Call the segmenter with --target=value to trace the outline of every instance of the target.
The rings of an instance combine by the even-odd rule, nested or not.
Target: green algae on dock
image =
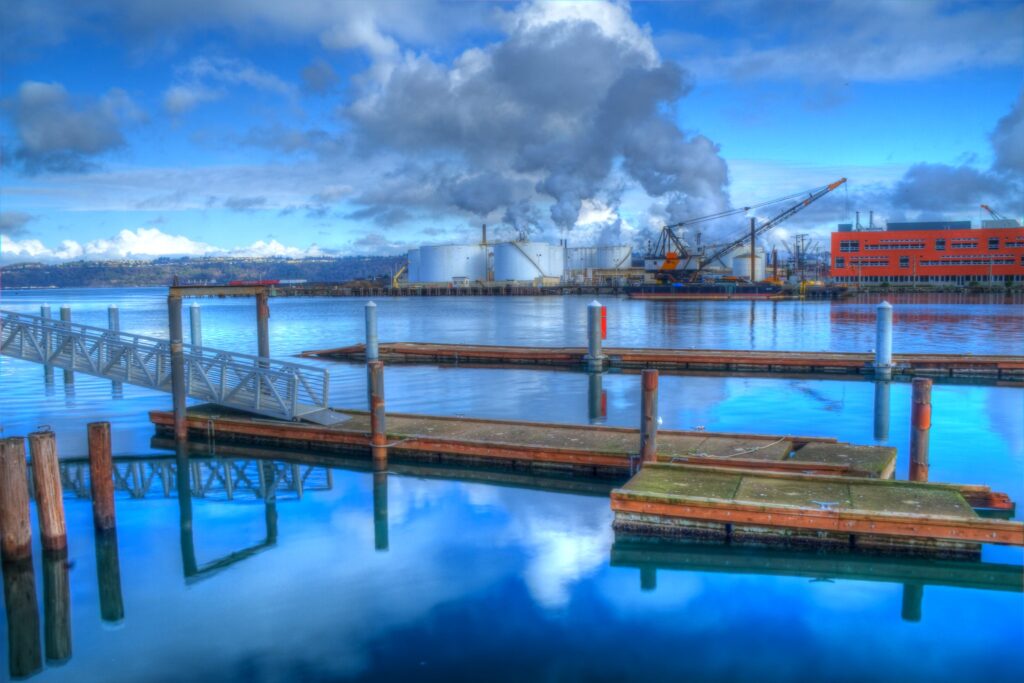
[[[616,531],[669,538],[689,537],[757,543],[826,546],[836,548],[857,546],[897,551],[976,554],[982,542],[1024,546],[1024,523],[979,518],[959,486],[953,485],[845,477],[813,476],[771,472],[731,471],[715,467],[671,464],[648,464],[624,486],[611,492]]]

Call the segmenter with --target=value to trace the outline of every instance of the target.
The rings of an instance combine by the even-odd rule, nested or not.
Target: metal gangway
[[[7,311],[0,311],[0,354],[49,366],[170,393],[172,389],[170,340]],[[342,423],[348,417],[329,409],[329,373],[325,369],[267,358],[185,344],[184,348],[185,392],[187,397],[269,417],[287,420],[304,420],[323,425]]]

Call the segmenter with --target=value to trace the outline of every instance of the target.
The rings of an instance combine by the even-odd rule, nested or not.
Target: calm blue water
[[[124,617],[116,626],[102,621],[89,501],[68,496],[72,657],[61,666],[46,665],[33,681],[329,680],[782,680],[1013,680],[1024,667],[1024,601],[1020,592],[927,585],[917,621],[903,619],[905,594],[904,582],[724,570],[731,563],[746,567],[745,555],[689,569],[657,569],[654,590],[642,590],[638,566],[613,566],[611,518],[607,499],[471,482],[390,474],[387,483],[388,551],[376,550],[372,475],[336,469],[328,485],[278,497],[276,543],[215,573],[185,581],[178,503],[156,490],[137,500],[124,493],[118,499],[118,546]],[[909,385],[890,385],[888,414],[874,409],[885,402],[871,382],[662,376],[659,407],[665,428],[824,435],[861,443],[885,443],[899,447],[898,477],[907,473]],[[873,302],[636,302],[609,300],[609,345],[722,348],[868,350],[873,346]],[[639,408],[639,378],[608,373],[595,388],[583,373],[423,367],[388,367],[386,377],[388,407],[392,411],[588,423],[588,391],[607,392],[607,424],[634,426]],[[80,375],[69,394],[60,379],[47,390],[40,367],[0,357],[0,413],[4,435],[22,435],[46,423],[56,430],[62,458],[85,455],[85,422],[110,420],[117,455],[153,455],[147,410],[169,409],[169,397],[130,387],[114,401],[109,383]],[[933,480],[988,484],[1024,500],[1024,388],[935,385],[931,457]],[[582,345],[586,298],[549,298],[385,300],[378,302],[382,340]],[[897,302],[895,350],[1024,354],[1024,307],[977,299],[971,303]],[[278,356],[361,341],[363,299],[273,299],[271,349]],[[4,292],[0,307],[33,314],[41,303],[71,304],[75,321],[105,326],[107,304],[120,305],[122,329],[166,336],[165,289]],[[266,508],[255,496],[193,498],[194,548],[199,566],[260,543],[268,536]],[[204,343],[249,352],[255,348],[254,305],[244,300],[203,300]],[[322,363],[331,368],[333,405],[361,407],[365,399],[363,367]],[[985,561],[1021,565],[1019,550],[986,547]],[[43,561],[37,547],[35,565],[40,624],[44,623]],[[0,676],[7,675],[9,659],[0,659]]]

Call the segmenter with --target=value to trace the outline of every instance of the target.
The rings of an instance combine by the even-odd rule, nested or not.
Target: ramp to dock
[[[169,340],[0,310],[0,354],[61,369],[171,393],[171,353]],[[347,419],[329,408],[329,374],[325,369],[222,350],[184,345],[186,397],[279,419],[307,421],[327,425]]]
[[[647,465],[622,487],[612,492],[611,501],[617,531],[664,537],[691,537],[771,544],[906,549],[960,552],[966,544],[987,543],[1024,546],[1024,522],[980,518],[957,485],[874,479],[728,470],[723,468],[659,463]]]

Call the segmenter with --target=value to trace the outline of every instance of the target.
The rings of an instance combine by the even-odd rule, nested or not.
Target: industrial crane
[[[980,208],[981,208],[988,212],[994,219],[999,220],[1008,220],[1007,218],[993,209],[989,206],[985,204],[980,204]]]
[[[696,279],[703,270],[721,257],[750,239],[763,234],[845,183],[848,179],[842,178],[832,183],[805,193],[799,193],[751,206],[721,212],[664,227],[651,253],[645,260],[645,270],[655,272],[656,277],[661,280],[679,280],[678,274],[686,273],[691,281]],[[751,209],[777,203],[799,197],[798,201],[776,216],[756,227],[749,233],[715,249],[709,256],[690,253],[685,244],[675,233],[674,229],[745,212]],[[689,270],[689,265],[696,255],[698,267]]]

